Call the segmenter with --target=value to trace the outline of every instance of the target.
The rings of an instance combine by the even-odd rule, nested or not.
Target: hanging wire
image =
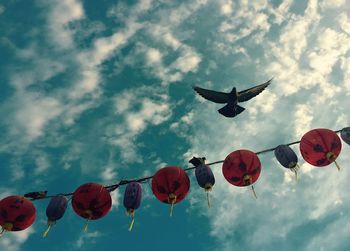
[[[115,190],[120,186],[122,186],[133,182],[144,183],[153,178],[153,174],[152,176],[149,176],[136,179],[126,180],[122,180],[117,183],[110,185],[104,186],[109,192],[113,192]],[[34,201],[35,200],[39,200],[43,199],[52,198],[56,196],[61,195],[68,197],[73,195],[72,191],[71,193],[67,193],[63,194],[62,193],[53,195],[48,195],[44,197],[36,198],[31,198],[30,200]],[[274,151],[275,150],[277,146],[275,147],[255,152],[258,155],[263,154]],[[224,162],[224,160],[214,161],[216,162],[207,163],[206,165],[210,166],[211,165],[219,164]],[[299,141],[295,141],[287,144],[288,146],[298,144],[300,143],[300,139]],[[184,171],[188,171],[192,170],[196,168],[195,166],[194,166],[184,169]],[[342,129],[333,132],[337,133],[341,132]]]

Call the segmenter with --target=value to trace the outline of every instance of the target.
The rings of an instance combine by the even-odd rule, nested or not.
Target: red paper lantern
[[[172,208],[174,204],[178,203],[184,199],[188,193],[190,185],[190,181],[188,176],[186,172],[182,168],[175,166],[170,166],[161,169],[157,171],[157,173],[153,176],[152,181],[152,190],[157,199],[162,202],[167,203],[172,205],[170,215],[172,215]]]
[[[256,182],[259,177],[261,170],[261,165],[260,161],[258,157],[254,152],[247,150],[238,150],[229,154],[225,159],[222,167],[222,171],[225,178],[228,182],[235,186],[244,187],[242,186],[247,186],[251,185]],[[255,196],[256,196],[253,186],[252,188]]]
[[[339,170],[339,167],[335,160],[341,152],[341,141],[337,134],[333,131],[328,129],[315,129],[306,133],[302,138],[300,144],[300,150],[303,158],[310,164],[314,166],[320,167],[329,165],[330,163],[334,162]]]
[[[72,199],[72,206],[75,212],[80,216],[88,220],[95,220],[101,218],[107,214],[111,210],[112,202],[110,194],[102,185],[94,183],[87,183],[77,188],[73,194]],[[87,231],[87,223],[84,230]]]
[[[0,201],[0,224],[2,228],[1,235],[5,231],[20,231],[25,229],[31,226],[35,220],[36,214],[36,209],[31,201],[21,196],[8,196]]]

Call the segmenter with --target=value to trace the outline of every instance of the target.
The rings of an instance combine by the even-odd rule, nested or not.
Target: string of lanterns
[[[110,211],[112,204],[110,193],[122,185],[126,185],[123,203],[126,210],[132,219],[129,227],[129,231],[133,228],[135,211],[140,207],[142,195],[142,183],[152,179],[152,192],[159,201],[170,205],[170,216],[172,215],[174,205],[180,202],[187,196],[190,186],[190,180],[186,172],[195,169],[195,174],[198,185],[204,189],[207,194],[208,207],[210,207],[209,193],[215,184],[215,178],[209,165],[223,163],[222,168],[223,175],[230,184],[241,187],[250,186],[256,198],[253,185],[259,178],[261,170],[261,163],[257,155],[273,151],[276,158],[282,166],[294,172],[296,176],[299,168],[297,155],[290,146],[299,143],[301,155],[305,161],[314,166],[319,167],[326,166],[334,162],[339,171],[340,167],[336,160],[340,153],[342,146],[341,141],[337,134],[340,132],[340,136],[344,142],[350,145],[350,127],[346,127],[340,130],[334,131],[322,128],[309,131],[298,141],[257,152],[253,152],[245,149],[237,150],[231,153],[223,160],[205,164],[205,157],[199,158],[194,157],[189,161],[193,166],[186,169],[175,166],[163,167],[152,176],[131,180],[122,180],[115,184],[107,186],[94,183],[88,183],[80,186],[72,193],[52,195],[48,196],[46,191],[33,192],[20,196],[9,196],[0,200],[0,235],[6,232],[14,232],[24,230],[32,225],[36,217],[36,210],[32,202],[35,200],[51,198],[46,210],[47,220],[47,230],[42,234],[45,238],[53,225],[64,216],[69,201],[67,197],[71,197],[73,210],[86,221],[83,231],[87,231],[89,221],[102,218]]]

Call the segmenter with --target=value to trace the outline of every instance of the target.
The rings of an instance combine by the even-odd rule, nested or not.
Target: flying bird
[[[237,92],[236,87],[233,87],[231,92],[227,93],[223,92],[219,92],[202,88],[197,86],[192,87],[198,94],[204,98],[213,102],[223,104],[227,104],[217,111],[225,117],[235,117],[246,109],[238,105],[238,102],[244,102],[249,100],[261,93],[261,92],[271,83],[272,79],[264,83],[250,88],[239,92]]]

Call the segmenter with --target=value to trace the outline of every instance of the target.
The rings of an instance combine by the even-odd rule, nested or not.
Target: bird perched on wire
[[[218,112],[226,117],[235,117],[246,109],[238,105],[238,102],[244,102],[249,100],[261,93],[271,82],[273,80],[271,79],[264,83],[250,88],[239,92],[236,89],[236,87],[233,87],[232,91],[228,93],[215,91],[206,89],[196,86],[192,88],[201,96],[206,99],[216,103],[226,104],[225,106],[218,110]]]
[[[47,191],[40,191],[36,192],[32,192],[24,194],[23,196],[27,198],[33,199],[33,200],[45,198],[47,194]]]

